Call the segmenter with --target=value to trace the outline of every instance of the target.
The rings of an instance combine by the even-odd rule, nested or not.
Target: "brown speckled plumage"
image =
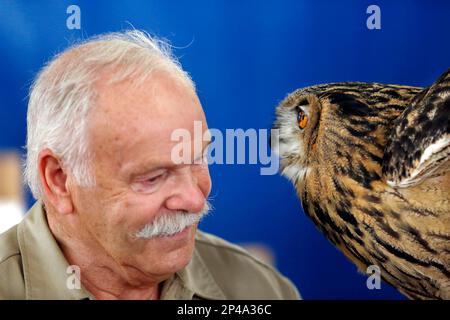
[[[355,82],[318,85],[298,90],[290,94],[277,108],[277,117],[274,127],[279,129],[279,149],[282,173],[294,183],[304,211],[327,237],[335,245],[364,272],[369,265],[380,266],[382,278],[411,298],[430,299],[439,298],[450,300],[450,68],[429,88]],[[299,110],[307,114],[309,123],[303,130],[298,127],[297,117]]]

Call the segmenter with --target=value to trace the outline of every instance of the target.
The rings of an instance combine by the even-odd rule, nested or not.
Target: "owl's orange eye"
[[[308,121],[308,117],[306,113],[300,108],[299,108],[297,116],[297,119],[298,125],[300,129],[304,129],[307,125]]]

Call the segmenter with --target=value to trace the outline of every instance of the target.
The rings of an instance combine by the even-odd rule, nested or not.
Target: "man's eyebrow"
[[[135,168],[131,170],[127,173],[134,177],[150,173],[150,172],[159,170],[164,169],[168,169],[176,167],[176,163],[175,165],[172,161],[164,162],[155,162],[154,161],[150,162],[141,164]]]

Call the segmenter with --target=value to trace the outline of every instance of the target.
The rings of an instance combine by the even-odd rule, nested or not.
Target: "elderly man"
[[[172,56],[166,45],[138,31],[100,36],[68,50],[55,58],[40,72],[31,89],[28,113],[27,159],[25,176],[37,202],[22,222],[0,236],[0,298],[7,299],[295,299],[300,297],[294,286],[285,278],[238,247],[216,237],[196,230],[199,220],[208,210],[207,199],[211,186],[207,163],[201,160],[208,143],[203,142],[203,150],[192,152],[192,162],[175,164],[171,157],[175,142],[171,140],[172,131],[181,128],[192,131],[194,121],[201,121],[203,133],[207,131],[206,120],[192,81]]]

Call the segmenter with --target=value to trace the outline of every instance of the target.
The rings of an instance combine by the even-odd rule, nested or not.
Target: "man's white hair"
[[[48,148],[58,156],[66,169],[70,170],[77,184],[88,187],[95,185],[95,178],[91,169],[90,162],[89,141],[87,137],[87,117],[96,95],[96,83],[104,71],[110,71],[111,75],[107,83],[114,83],[124,80],[133,79],[136,83],[140,83],[149,77],[152,72],[156,70],[167,72],[177,80],[195,90],[195,86],[190,77],[181,67],[180,63],[172,54],[168,43],[150,36],[145,32],[134,30],[125,32],[104,34],[90,39],[80,44],[73,46],[55,57],[40,71],[31,87],[28,107],[27,124],[27,156],[25,166],[25,179],[36,199],[42,198],[42,190],[38,170],[38,158],[41,151]]]

